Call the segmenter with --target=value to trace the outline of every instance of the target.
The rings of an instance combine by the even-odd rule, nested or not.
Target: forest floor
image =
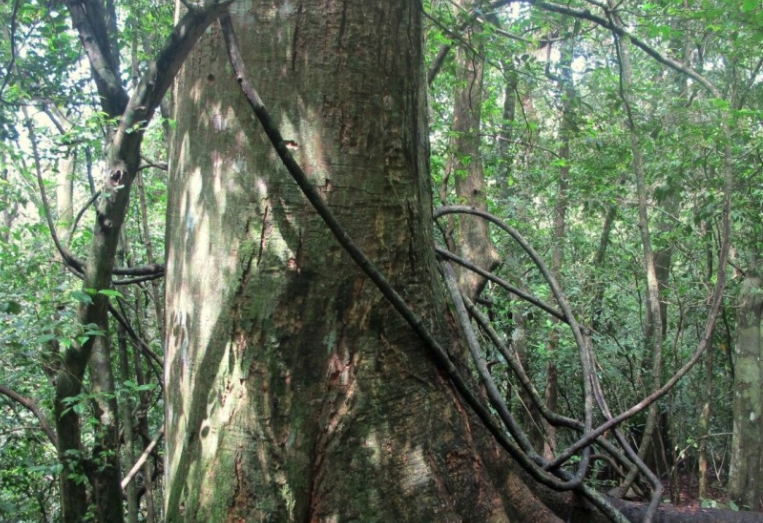
[[[697,507],[714,508],[729,508],[729,503],[728,495],[722,483],[714,475],[709,475],[708,480],[708,487],[707,498],[703,499],[699,498],[699,477],[695,474],[686,473],[680,475],[678,479],[677,485],[671,485],[670,481],[666,479],[662,481],[665,489],[664,499],[671,499],[671,503],[678,507],[699,508]]]

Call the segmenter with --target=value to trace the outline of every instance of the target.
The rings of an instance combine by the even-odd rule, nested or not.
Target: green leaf
[[[7,301],[7,302],[0,304],[0,311],[10,314],[15,315],[21,313],[22,309],[21,303],[11,300]]]
[[[58,337],[52,334],[46,334],[37,338],[36,342],[38,343],[36,344],[41,344],[46,343],[52,340],[57,338]]]
[[[107,289],[103,289],[98,291],[98,295],[99,294],[112,298],[116,297],[117,298],[125,298],[122,294],[115,290]]]
[[[569,163],[566,159],[562,158],[557,158],[552,161],[551,164],[553,166],[562,168],[567,166],[570,164]]]
[[[85,326],[85,330],[83,334],[87,336],[103,336],[106,334],[95,324],[92,323]]]
[[[90,294],[79,290],[74,290],[76,291],[72,291],[72,297],[81,303],[88,304],[93,304],[92,298]]]

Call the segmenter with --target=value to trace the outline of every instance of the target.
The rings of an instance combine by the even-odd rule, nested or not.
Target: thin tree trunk
[[[505,81],[501,131],[498,138],[498,185],[501,197],[505,199],[510,195],[509,183],[514,162],[514,155],[510,152],[514,136],[517,99],[518,75],[513,66],[510,59],[503,59],[502,66]]]
[[[129,471],[135,462],[132,413],[133,405],[128,396],[123,403],[121,411],[124,440],[123,446],[126,464],[126,469]],[[129,357],[126,337],[127,333],[121,325],[117,328],[118,334],[119,356],[120,380],[123,384],[130,380]],[[138,523],[138,513],[139,509],[136,485],[132,480],[127,486],[125,490],[125,495],[127,499],[127,519],[128,523]]]
[[[89,364],[91,384],[92,404],[95,418],[99,420],[95,433],[95,441],[92,453],[94,469],[91,473],[94,479],[93,488],[93,498],[96,508],[96,514],[100,521],[118,522],[123,520],[124,513],[120,486],[121,476],[119,434],[119,412],[117,403],[115,383],[112,365],[111,346],[109,336],[98,336],[93,348]],[[101,329],[107,332],[108,322]]]
[[[510,147],[513,140],[516,113],[518,74],[512,70],[511,59],[503,59],[502,64],[505,82],[501,130],[498,139],[499,162],[497,179],[501,198],[506,200],[513,195],[509,183],[514,159],[510,154]],[[519,386],[516,390],[519,404],[516,409],[518,418],[525,429],[534,448],[543,448],[546,440],[546,433],[542,416],[523,387]],[[510,295],[512,328],[511,333],[511,346],[516,353],[521,364],[528,370],[528,328],[526,314],[529,306],[514,295]],[[521,270],[516,256],[512,253],[505,259],[509,274],[518,274]],[[514,211],[520,219],[526,215],[523,206],[517,205]],[[509,396],[506,404],[517,403]]]
[[[156,505],[161,503],[155,502],[155,496],[154,467],[151,459],[147,459],[143,467],[143,474],[145,490],[144,497],[146,504],[146,523],[153,523],[159,520],[158,513]],[[140,407],[138,413],[138,426],[144,448],[149,446],[152,440],[147,419],[150,406],[149,403],[150,397],[148,391],[143,391],[139,393],[140,403]],[[138,347],[133,347],[133,353],[136,382],[139,387],[145,385],[147,382],[144,375],[141,353]],[[139,314],[139,321],[143,321],[142,320]]]
[[[3,231],[0,236],[4,242],[8,242],[10,236],[11,226],[18,216],[18,204],[14,199],[3,194],[0,197],[0,206],[2,207],[2,211],[0,211],[0,216],[2,216]],[[0,172],[0,181],[4,182],[8,182],[9,177],[7,168],[3,168]]]
[[[714,374],[713,347],[709,347],[705,359],[706,366],[705,371],[705,400],[700,419],[700,440],[698,452],[698,464],[699,476],[698,497],[701,499],[707,499],[708,451],[708,441],[710,430],[710,423],[712,412],[712,406],[714,383]],[[703,224],[705,250],[706,252],[706,276],[709,280],[713,274],[713,257],[711,223],[705,221]],[[731,351],[731,344],[728,344],[727,350]]]
[[[126,408],[130,410],[128,416],[132,416],[133,411],[137,412],[137,420],[138,434],[141,436],[143,447],[149,447],[152,439],[150,435],[147,418],[150,407],[150,392],[142,389],[138,392],[139,404],[137,409],[130,403]],[[146,523],[153,523],[156,519],[154,500],[154,494],[153,467],[149,458],[143,466],[144,476],[143,475],[144,498],[146,502]],[[137,285],[131,289],[130,296],[134,305],[136,331],[142,338],[144,331],[141,326],[147,325],[146,313],[143,305],[146,291]],[[135,382],[139,388],[147,384],[143,371],[142,365],[141,350],[137,343],[133,345],[133,367],[135,371]],[[148,233],[146,214],[145,198],[140,173],[137,179],[140,195],[141,223],[145,233]],[[124,234],[122,238],[123,256],[123,265],[130,268],[134,267],[130,244]],[[147,256],[149,263],[153,264],[150,241],[146,241]],[[134,451],[128,461],[129,465],[126,469],[130,470],[135,461]],[[135,423],[131,421],[123,430],[134,429]],[[129,362],[120,360],[120,365],[124,364],[129,370]],[[134,488],[136,482],[132,481],[128,485]],[[139,509],[140,498],[136,497]],[[161,325],[160,318],[156,321]],[[127,436],[124,442],[127,446]],[[134,440],[132,433],[130,439]],[[151,283],[156,283],[153,279]]]
[[[148,222],[148,209],[142,172],[138,172],[136,183],[138,191],[140,207],[140,216],[146,252],[146,259],[149,264],[154,265],[156,258],[154,252],[154,248],[150,228]],[[160,338],[164,339],[164,321],[163,298],[158,280],[150,280],[151,296],[160,332]]]
[[[603,302],[606,285],[603,280],[601,274],[606,264],[606,255],[610,242],[611,232],[617,216],[617,207],[614,205],[609,205],[606,212],[599,243],[594,261],[594,265],[595,271],[594,276],[596,279],[594,298],[592,302],[591,319],[591,324],[594,331],[599,331],[603,328],[602,321],[602,314],[604,310],[604,306]]]
[[[632,155],[632,164],[636,180],[638,197],[638,223],[644,255],[646,278],[646,318],[644,332],[644,345],[652,363],[649,382],[653,391],[661,386],[662,364],[662,342],[663,330],[660,303],[659,283],[655,258],[653,250],[649,224],[646,180],[643,156],[639,134],[634,121],[633,102],[631,97],[632,69],[628,42],[622,40],[618,48],[621,70],[622,97],[626,107]],[[644,431],[639,447],[638,456],[643,460],[648,453],[658,424],[659,404],[655,403],[649,407]],[[625,494],[638,474],[637,468],[633,466],[617,493],[618,498]]]
[[[129,95],[121,82],[118,64],[116,20],[112,3],[90,2],[86,4],[73,0],[64,0],[65,4],[88,57],[103,112],[118,123],[110,130],[105,156],[106,174],[101,181],[101,191],[89,254],[84,270],[83,287],[85,293],[95,293],[90,301],[80,303],[78,320],[90,333],[82,344],[74,344],[63,351],[61,367],[57,374],[54,406],[58,443],[58,456],[63,467],[60,475],[62,512],[64,523],[80,523],[86,518],[88,507],[85,483],[82,479],[84,458],[78,414],[71,404],[81,393],[85,372],[89,367],[99,415],[93,454],[94,465],[90,470],[97,518],[110,523],[121,523],[123,516],[117,438],[117,410],[108,395],[114,392],[109,341],[108,297],[99,291],[110,288],[119,236],[127,211],[132,183],[139,168],[143,132],[181,65],[199,37],[227,6],[218,4],[196,10],[179,19],[165,46],[149,66],[137,88]],[[100,332],[92,334],[92,325]]]
[[[703,500],[707,498],[708,452],[708,440],[711,415],[711,405],[713,394],[713,348],[711,347],[707,352],[705,359],[705,400],[700,417],[699,427],[700,437],[698,452],[698,468],[699,474],[698,497]]]
[[[572,34],[562,47],[560,62],[561,76],[556,78],[561,92],[562,111],[559,132],[560,144],[558,154],[560,163],[556,202],[554,208],[554,224],[552,246],[552,263],[551,270],[557,282],[563,282],[562,271],[564,263],[564,255],[567,238],[567,215],[569,195],[570,153],[570,142],[574,127],[574,104],[576,93],[573,86],[571,64],[573,59],[575,38]],[[559,399],[557,357],[559,343],[558,318],[551,318],[552,327],[547,347],[548,357],[546,368],[545,402],[550,411],[557,412]],[[553,459],[556,451],[557,441],[556,427],[544,420],[543,424],[545,429],[544,446],[541,453],[546,459]]]
[[[758,270],[760,261],[756,259],[749,265],[739,293],[738,304],[736,341],[733,352],[734,360],[733,434],[728,487],[730,497],[741,506],[758,512],[763,506],[763,430],[761,420],[763,415],[763,339],[761,335],[763,312],[763,287]]]
[[[71,153],[59,162],[56,178],[56,203],[60,237],[65,241],[68,236],[68,230],[73,221],[73,180],[75,161],[74,153]]]
[[[481,45],[471,40],[478,38],[473,27],[463,33],[463,38],[473,44],[474,48],[459,47],[456,52],[456,81],[454,93],[454,116],[452,128],[454,136],[451,142],[451,152],[446,169],[446,179],[453,179],[457,201],[480,210],[487,210],[487,198],[480,137],[483,90],[484,60],[473,48],[481,49]],[[492,242],[487,222],[481,218],[465,215],[458,218],[456,229],[456,253],[490,272],[498,265],[500,258]],[[469,270],[457,268],[460,289],[470,299],[475,301],[487,282],[483,277]],[[464,0],[459,2],[464,7],[471,6],[471,1]]]

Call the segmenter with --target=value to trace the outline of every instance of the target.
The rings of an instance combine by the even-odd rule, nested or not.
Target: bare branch
[[[141,283],[148,281],[153,281],[164,277],[163,268],[161,271],[143,276],[133,277],[135,278],[119,279],[115,279],[111,281],[114,286],[120,286],[131,285]]]
[[[441,263],[443,270],[447,289],[449,291],[456,315],[472,356],[472,360],[481,379],[490,403],[509,432],[531,459],[537,463],[542,463],[543,459],[534,449],[525,431],[521,428],[512,415],[502,397],[489,371],[467,313],[465,302],[467,298],[463,296],[458,287],[455,272],[449,262],[445,261]],[[580,486],[588,469],[590,458],[590,446],[584,448],[577,472],[571,479],[561,482],[549,476],[548,481],[554,483],[554,488],[558,490],[570,490]]]
[[[195,9],[186,13],[175,26],[165,45],[159,52],[156,58],[148,67],[135,91],[128,103],[119,128],[118,135],[142,129],[146,125],[161,102],[166,92],[172,84],[180,68],[200,37],[211,23],[231,4],[233,0],[228,0],[213,5],[204,9]]]
[[[4,66],[5,70],[5,74],[3,80],[2,85],[0,85],[0,101],[2,101],[2,95],[10,80],[11,75],[15,68],[16,51],[15,48],[15,37],[17,25],[17,18],[18,12],[21,2],[20,0],[15,0],[10,17],[9,46],[10,58],[9,62]]]
[[[490,324],[490,322],[471,301],[465,298],[465,305],[470,314],[502,355],[525,390],[533,404],[547,421],[556,426],[560,426],[575,430],[582,433],[584,429],[583,423],[578,420],[563,416],[549,409],[538,393],[517,357],[508,348]],[[594,442],[600,445],[624,467],[629,468],[632,462],[627,458],[611,443],[599,436]]]
[[[161,372],[156,371],[156,368],[161,369],[163,368],[163,361],[148,345],[142,338],[140,338],[124,315],[110,303],[109,306],[109,311],[120,324],[127,332],[133,340],[149,359],[155,363],[157,367],[154,369],[161,386],[162,384],[162,376]]]
[[[443,248],[435,246],[435,252],[440,256],[456,263],[472,271],[497,284],[524,300],[536,306],[565,323],[569,323],[569,321],[562,312],[560,312],[542,301],[514,286],[494,274],[479,267]]]
[[[87,31],[92,31],[91,22],[85,18],[84,4],[89,5],[97,0],[67,0],[94,70],[94,77],[110,116],[121,117],[107,149],[107,178],[105,182],[110,194],[100,200],[96,213],[96,222],[83,284],[85,288],[99,290],[111,287],[118,241],[128,208],[131,187],[140,166],[140,152],[144,130],[187,56],[206,29],[231,2],[215,4],[206,9],[186,13],[176,25],[162,50],[148,68],[129,100],[114,75],[113,62],[107,62],[108,43],[104,41],[99,44],[87,38]],[[94,354],[104,360],[109,357],[99,337],[92,336],[79,346],[69,347],[63,355],[64,367],[57,373],[55,405],[57,430],[60,439],[59,456],[63,460],[69,450],[80,450],[79,416],[74,410],[66,408],[66,400],[80,394],[85,371]],[[64,520],[81,520],[86,510],[86,498],[84,489],[64,468],[61,484],[62,491],[76,501],[64,509]],[[108,330],[108,298],[97,293],[91,303],[81,305],[79,315],[82,324],[94,323],[104,331]],[[109,481],[109,495],[120,486]],[[96,17],[99,24],[105,24],[103,17]],[[104,391],[110,386],[106,382]],[[107,99],[113,93],[114,99]]]
[[[64,0],[70,14],[74,27],[77,31],[82,45],[90,63],[93,77],[101,99],[101,104],[105,112],[112,118],[121,115],[126,108],[129,98],[127,93],[121,83],[118,67],[118,63],[112,51],[108,34],[106,15],[101,1],[96,0]]]
[[[42,174],[42,168],[41,163],[34,126],[28,114],[26,107],[22,105],[22,111],[25,121],[24,123],[27,129],[32,150],[37,181],[43,206],[44,215],[52,238],[56,248],[64,261],[74,272],[80,275],[84,273],[84,264],[70,253],[61,243],[57,233],[56,228],[51,215],[51,210],[46,191]]]
[[[593,22],[598,25],[611,31],[623,38],[627,38],[637,47],[660,63],[669,67],[695,80],[708,90],[715,98],[721,98],[720,92],[709,80],[693,69],[663,54],[640,38],[605,18],[594,14],[586,9],[577,9],[543,1],[531,0],[523,0],[528,4],[535,6],[545,10]]]
[[[459,41],[468,47],[470,47],[461,37],[459,33],[463,32],[472,23],[476,21],[482,24],[486,23],[482,16],[482,11],[476,8],[467,11],[467,19],[455,30],[450,30],[428,13],[422,8],[422,14],[448,34],[452,38]],[[442,66],[448,54],[453,47],[453,43],[447,43],[442,45],[427,75],[427,85],[431,85],[435,78],[439,73]],[[498,27],[497,20],[493,14],[488,17],[488,22],[496,26],[498,32],[504,36],[527,43],[531,41],[503,31]],[[486,10],[491,11],[499,8],[505,5],[512,3],[517,0],[499,0],[485,7]]]
[[[167,171],[168,169],[168,164],[165,162],[161,162],[157,163],[147,158],[142,156],[141,158],[144,163],[139,169],[142,170],[151,168],[155,168],[160,170]]]
[[[78,213],[73,222],[69,232],[68,238],[70,243],[79,222],[87,209],[96,202],[101,193],[97,190],[90,199],[89,199]]]
[[[117,275],[142,276],[147,277],[150,279],[161,277],[164,275],[164,266],[160,264],[151,264],[143,266],[137,267],[115,268],[113,274]]]
[[[52,444],[57,447],[58,443],[56,434],[51,425],[47,417],[44,413],[34,401],[20,394],[5,386],[0,385],[0,393],[15,401],[30,411],[38,420],[40,424],[40,427],[45,433]]]
[[[136,461],[133,466],[121,482],[121,489],[124,490],[135,477],[140,469],[145,463],[164,435],[164,427],[162,426],[157,434],[145,449],[141,455]]]
[[[725,285],[725,272],[723,268],[728,254],[729,241],[728,234],[724,234],[723,245],[721,252],[721,262],[718,274],[716,286],[710,300],[711,304],[704,332],[695,352],[689,360],[660,388],[626,411],[602,424],[587,436],[569,447],[564,453],[557,457],[551,465],[562,463],[568,459],[581,448],[590,443],[590,439],[597,437],[643,410],[669,392],[691,369],[703,355],[712,337],[713,328],[719,311]],[[726,220],[726,215],[724,210],[724,223]]]
[[[590,352],[590,345],[585,341],[580,327],[575,319],[570,306],[556,279],[535,250],[522,236],[518,231],[490,213],[465,206],[451,206],[437,209],[433,214],[434,219],[447,214],[470,214],[479,216],[499,227],[511,236],[528,254],[545,279],[569,325],[578,348],[583,385],[584,399],[584,413],[585,417],[584,426],[584,433],[588,434],[592,428],[593,418],[593,401],[596,390],[594,386],[595,374],[593,367],[593,357]],[[597,402],[602,403],[597,396]]]

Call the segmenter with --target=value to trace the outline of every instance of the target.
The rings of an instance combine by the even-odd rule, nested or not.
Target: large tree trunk
[[[344,253],[289,178],[252,117],[226,64],[220,28],[215,27],[188,61],[177,82],[175,117],[177,125],[171,153],[167,270],[167,521],[507,521],[512,513],[534,514],[540,522],[556,518],[535,499],[458,399],[447,380],[436,369],[421,342]],[[364,0],[344,4],[315,0],[301,3],[255,1],[248,7],[234,3],[231,13],[251,75],[295,155],[349,232],[445,344],[452,345],[433,256],[419,7],[413,2]]]

